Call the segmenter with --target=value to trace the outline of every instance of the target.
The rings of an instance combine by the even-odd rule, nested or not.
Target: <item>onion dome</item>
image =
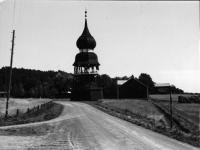
[[[100,65],[98,61],[98,58],[96,54],[92,52],[88,52],[86,53],[78,53],[75,58],[75,62],[74,62],[73,66],[89,66],[87,65],[92,66],[98,66]]]
[[[85,18],[85,26],[82,34],[78,39],[76,44],[79,49],[91,49],[93,50],[96,46],[96,42],[92,35],[90,34],[87,24],[87,18]],[[86,15],[87,11],[85,11],[85,17],[87,17]]]

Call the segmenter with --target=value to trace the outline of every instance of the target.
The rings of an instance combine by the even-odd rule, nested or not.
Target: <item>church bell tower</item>
[[[94,53],[94,49],[96,46],[96,42],[92,35],[90,33],[87,24],[87,11],[85,11],[85,26],[82,34],[78,39],[76,43],[77,47],[78,47],[79,51],[75,58],[75,62],[73,64],[74,68],[73,81],[73,89],[72,93],[71,100],[78,101],[89,101],[87,100],[93,101],[98,100],[103,98],[102,89],[100,86],[99,64],[97,55]]]

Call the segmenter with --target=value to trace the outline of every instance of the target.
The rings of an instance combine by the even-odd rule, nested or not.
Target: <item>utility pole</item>
[[[117,85],[117,99],[119,99],[119,85]]]
[[[158,91],[161,92],[165,92],[170,94],[169,108],[170,114],[170,119],[171,123],[170,126],[172,130],[173,124],[173,114],[172,99],[172,88],[170,84],[168,83],[164,83],[162,84],[155,84],[155,88],[158,88]]]
[[[172,95],[171,86],[170,84],[170,109],[171,123],[171,129],[173,126],[173,122],[172,109],[172,98],[171,93]]]
[[[11,84],[12,70],[13,56],[14,44],[15,34],[15,30],[13,30],[12,44],[11,55],[10,68],[9,79],[7,93],[7,99],[6,106],[5,119],[7,119],[8,115],[8,108],[9,104],[10,92]]]

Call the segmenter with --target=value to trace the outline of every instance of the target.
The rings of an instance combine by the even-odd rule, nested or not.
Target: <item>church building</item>
[[[94,53],[94,49],[96,46],[96,42],[93,36],[90,34],[87,23],[87,11],[85,11],[85,26],[83,32],[76,42],[77,48],[78,46],[79,52],[75,57],[75,61],[73,64],[74,68],[73,81],[73,88],[71,98],[72,101],[95,101],[103,98],[102,89],[100,86],[100,81],[99,68],[100,64],[99,64],[97,55]]]

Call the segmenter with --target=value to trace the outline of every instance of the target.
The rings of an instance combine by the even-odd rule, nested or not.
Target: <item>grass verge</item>
[[[50,120],[56,118],[61,115],[62,112],[64,107],[63,106],[63,105],[55,103],[52,103],[52,104],[49,108],[38,111],[34,113],[27,115],[29,114],[24,114],[17,117],[11,117],[6,121],[2,118],[0,118],[0,126],[6,126],[22,124],[38,122]]]
[[[50,120],[56,118],[61,115],[62,112],[64,107],[63,105],[55,103],[51,103],[53,104],[47,109],[41,110],[35,113],[29,115],[25,114],[20,116],[17,118],[11,118],[7,121],[6,122],[2,119],[0,119],[0,126],[4,126],[13,125],[30,123],[37,122],[45,121]],[[51,126],[45,123],[37,126],[31,127],[33,126],[17,127],[18,128],[13,127],[6,129],[0,129],[0,135],[7,136],[11,135],[14,136],[40,136],[45,135],[53,130],[54,130],[54,126]]]

